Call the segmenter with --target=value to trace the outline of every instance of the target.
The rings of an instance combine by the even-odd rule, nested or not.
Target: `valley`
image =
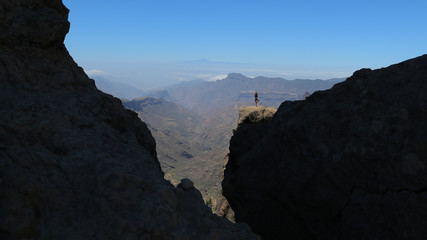
[[[261,100],[260,105],[277,108],[282,102],[288,100],[292,101],[303,99],[305,93],[327,89],[345,79],[317,80],[287,80],[279,78],[268,78],[262,77],[250,78],[240,74],[229,74],[227,78],[213,82],[201,81],[192,81],[174,85],[157,91],[150,92],[146,96],[130,100],[122,99],[123,105],[127,108],[137,112],[140,119],[146,123],[157,143],[157,154],[166,178],[176,185],[184,178],[190,178],[202,193],[205,201],[212,201],[214,207],[220,196],[221,189],[220,185],[224,158],[228,151],[229,142],[233,130],[236,126],[238,117],[239,107],[246,105],[253,105],[255,91],[257,91]]]
[[[290,4],[285,1],[272,3],[171,1],[167,3],[152,1],[109,2],[105,5],[95,1],[63,1],[74,10],[70,11],[61,0],[1,0],[0,8],[0,240],[62,239],[229,240],[252,240],[300,239],[304,240],[425,239],[427,211],[427,55],[423,52],[426,32],[419,30],[426,18],[421,4],[346,3]],[[345,79],[313,80],[302,79],[288,80],[272,76],[311,78],[349,77]],[[181,61],[200,57],[210,58],[189,62]],[[421,53],[425,55],[398,62]],[[276,63],[271,69],[260,66]],[[319,68],[308,68],[309,64],[318,64]],[[152,90],[179,81],[184,82]],[[172,63],[173,68],[162,68]]]

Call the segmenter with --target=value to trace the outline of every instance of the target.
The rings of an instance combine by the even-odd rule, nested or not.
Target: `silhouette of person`
[[[256,91],[254,97],[255,95],[255,101],[256,107],[257,105],[260,100],[258,98],[258,94]]]

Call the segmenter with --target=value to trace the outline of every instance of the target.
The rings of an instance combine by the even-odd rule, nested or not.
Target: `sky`
[[[113,0],[64,0],[64,4],[70,9],[69,19],[71,23],[71,29],[66,38],[65,43],[72,57],[91,76],[100,75],[111,80],[130,84],[144,90],[163,86],[183,81],[198,79],[212,80],[221,79],[231,72],[236,72],[251,76],[283,77],[289,79],[307,78],[312,79],[325,79],[337,77],[349,77],[356,70],[363,68],[380,68],[422,55],[427,53],[427,0],[396,1],[392,0],[325,1],[233,0],[161,0],[153,1],[129,0],[125,1]]]

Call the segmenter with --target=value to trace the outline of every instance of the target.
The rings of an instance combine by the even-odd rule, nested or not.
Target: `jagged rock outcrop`
[[[271,121],[272,118],[274,114],[277,110],[276,108],[261,106],[258,107],[254,106],[244,106],[239,108],[239,116],[237,126],[238,129],[241,125],[256,124],[263,123]]]
[[[229,159],[224,174],[223,193],[235,212],[236,221],[245,221],[264,239],[425,239],[427,234],[427,84],[427,54],[386,68],[376,70],[364,69],[357,71],[343,83],[338,83],[332,89],[314,93],[304,101],[283,102],[270,123],[258,125],[241,125],[231,139]]]
[[[235,222],[235,214],[233,210],[231,208],[227,200],[224,196],[220,195],[219,199],[213,210],[214,213],[229,220],[233,222]]]
[[[164,179],[156,154],[155,143],[145,124],[139,120],[136,113],[124,109],[120,100],[96,90],[94,83],[68,54],[63,42],[69,27],[67,19],[68,11],[59,0],[1,0],[0,5],[0,239],[258,239],[245,225],[235,224],[212,214],[204,204],[200,192],[189,184],[176,188]]]

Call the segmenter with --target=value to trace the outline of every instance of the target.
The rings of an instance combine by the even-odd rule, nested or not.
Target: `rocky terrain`
[[[200,192],[192,186],[191,181],[185,180],[177,188],[164,179],[156,153],[155,142],[147,127],[134,112],[124,109],[120,100],[96,90],[94,83],[70,57],[63,43],[65,36],[69,29],[68,10],[60,0],[1,0],[0,5],[0,239],[258,239],[245,224],[234,224],[211,213],[204,203]]]
[[[239,116],[237,126],[233,131],[235,132],[238,129],[253,125],[258,127],[268,122],[270,122],[277,109],[269,107],[261,106],[255,107],[257,106],[243,106],[239,108]],[[229,203],[225,197],[222,194],[218,199],[218,204],[215,205],[213,212],[234,222],[235,222],[235,214]],[[222,176],[224,179],[224,171],[226,170],[225,166],[228,164],[229,154],[227,154],[224,159],[224,163],[222,171]],[[249,141],[248,144],[252,144]]]
[[[270,123],[240,124],[230,142],[230,152],[222,184],[224,194],[235,212],[236,221],[245,221],[264,239],[424,239],[427,235],[427,93],[427,54],[389,67],[376,70],[364,69],[357,71],[344,82],[337,84],[330,90],[316,92],[303,101],[283,102]]]

